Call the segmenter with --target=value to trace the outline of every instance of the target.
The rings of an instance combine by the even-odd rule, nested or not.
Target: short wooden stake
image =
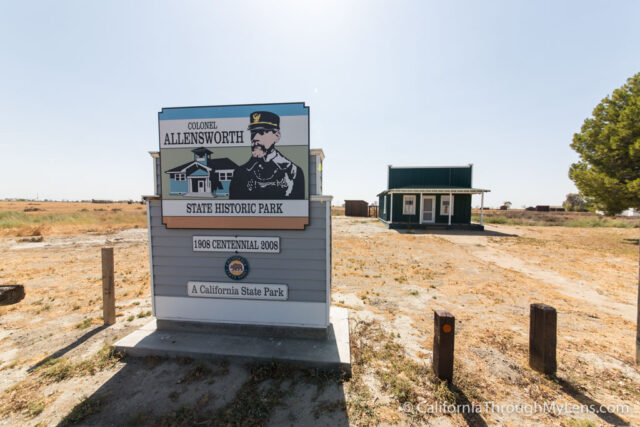
[[[450,313],[444,310],[434,310],[434,334],[433,357],[433,369],[436,376],[442,380],[452,381],[453,377],[454,349],[455,321],[455,317]]]
[[[113,248],[102,248],[102,279],[103,301],[103,317],[105,325],[112,325],[116,323],[115,306],[114,273],[114,265]]]
[[[557,313],[555,309],[549,305],[538,303],[530,304],[530,325],[529,348],[529,364],[532,369],[548,375],[554,375],[557,368],[556,354],[557,332]]]

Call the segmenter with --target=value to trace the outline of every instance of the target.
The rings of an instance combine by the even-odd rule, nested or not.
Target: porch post
[[[391,193],[390,200],[390,221],[388,222],[392,223],[393,221],[393,197],[394,193]]]
[[[482,192],[481,195],[481,210],[480,225],[483,225],[483,215],[484,197],[484,192]]]
[[[449,199],[448,218],[448,225],[451,226],[452,208],[453,202],[452,197],[452,193],[450,190],[449,195]]]

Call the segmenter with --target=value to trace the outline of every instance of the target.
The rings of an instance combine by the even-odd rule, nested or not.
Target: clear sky
[[[108,1],[1,1],[0,6],[0,198],[17,197],[64,199],[135,199],[152,192],[152,162],[147,152],[158,148],[157,112],[163,107],[305,101],[311,108],[311,146],[325,149],[324,188],[340,205],[344,199],[375,200],[375,195],[386,187],[386,165],[474,165],[474,186],[491,190],[484,203],[494,207],[509,199],[514,205],[561,204],[567,193],[576,191],[566,172],[577,156],[568,145],[596,104],[640,69],[640,2],[634,1],[376,1]]]

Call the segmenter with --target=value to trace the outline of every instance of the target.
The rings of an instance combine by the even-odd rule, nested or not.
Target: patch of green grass
[[[43,377],[54,382],[59,382],[64,380],[74,375],[75,366],[72,362],[65,358],[55,358],[51,359],[41,366],[42,372]]]
[[[144,412],[139,412],[129,417],[128,424],[130,426],[139,426],[150,425],[151,423],[151,417],[148,413]]]
[[[629,228],[640,227],[640,221],[633,219],[628,220],[597,215],[576,218],[558,213],[506,211],[502,213],[490,213],[484,215],[484,223],[489,224],[499,224],[529,226],[555,226],[578,227],[588,228],[595,227],[608,227]],[[480,216],[476,214],[472,215],[472,222],[480,222]]]
[[[414,296],[418,296],[419,294],[420,293],[416,290],[412,290],[414,291],[410,291],[409,294],[410,295]]]
[[[249,378],[237,393],[233,401],[225,407],[220,409],[217,414],[217,420],[220,425],[263,425],[275,408],[283,404],[283,399],[291,392],[292,387],[282,388],[282,381],[294,378],[295,368],[282,364],[273,363],[261,365],[251,365]],[[260,387],[261,383],[266,386]]]
[[[149,309],[149,311],[143,312],[138,313],[137,317],[140,318],[142,318],[147,317],[152,315],[152,313]]]
[[[513,221],[509,221],[506,217],[500,216],[489,215],[485,215],[483,218],[483,222],[486,224],[508,224],[515,225]],[[472,215],[472,222],[480,222],[480,216],[478,215]]]
[[[179,382],[182,383],[191,383],[197,381],[201,381],[208,377],[213,371],[203,362],[197,362],[185,375]]]
[[[130,315],[127,319],[128,322],[130,322],[134,320],[135,318],[135,316],[134,315]]]
[[[196,425],[255,426],[268,424],[269,419],[275,408],[284,404],[284,399],[292,394],[297,382],[301,381],[310,384],[316,385],[317,395],[321,393],[326,384],[339,382],[343,380],[342,374],[331,371],[307,368],[301,368],[286,364],[274,363],[265,364],[256,364],[246,365],[250,375],[247,380],[228,404],[214,412],[207,410],[208,394],[203,395],[194,406],[184,406],[165,415],[151,421],[149,424],[167,426]],[[221,363],[221,370],[212,370],[203,368],[201,362],[196,364],[190,372],[200,380],[210,376],[228,372],[226,362]],[[179,397],[178,392],[171,392],[168,397],[173,401],[177,401]]]
[[[104,404],[104,396],[98,396],[86,398],[72,409],[72,411],[61,421],[61,425],[64,426],[75,424],[85,419],[90,416],[100,412]]]
[[[90,327],[92,322],[92,319],[90,318],[85,318],[83,321],[75,325],[75,328],[78,329],[85,329]]]
[[[568,427],[597,427],[597,423],[594,422],[586,419],[571,419],[564,421],[563,424]]]
[[[434,396],[437,401],[448,404],[454,404],[457,400],[457,396],[448,386],[447,382],[435,379],[434,392]]]
[[[610,227],[625,228],[629,228],[638,227],[631,222],[615,219],[606,218],[602,217],[596,218],[583,218],[566,221],[563,225],[569,227],[582,227],[586,228],[593,227]]]
[[[111,345],[105,345],[102,349],[91,358],[77,362],[73,362],[66,358],[56,358],[48,361],[39,367],[41,377],[48,381],[59,382],[72,377],[86,375],[93,375],[97,372],[114,366],[122,357]]]
[[[346,403],[344,399],[339,398],[333,401],[327,400],[323,401],[316,406],[313,411],[314,418],[318,419],[322,413],[329,413],[333,412],[337,410],[341,411],[346,412]]]
[[[401,335],[391,332],[387,333],[377,321],[360,321],[352,329],[351,339],[353,376],[349,382],[347,406],[349,420],[359,425],[376,424],[376,407],[369,388],[362,380],[363,376],[371,372],[378,378],[381,390],[391,397],[391,407],[401,407],[406,403],[412,404],[414,409],[419,402],[438,403],[463,403],[466,397],[436,377],[427,361],[416,360],[408,355],[404,348],[397,339]],[[453,381],[470,397],[479,401],[484,397],[474,389],[470,389],[467,383],[458,378]],[[430,414],[411,413],[406,415],[411,418],[410,424],[423,424]]]
[[[45,403],[44,399],[37,399],[30,401],[27,407],[26,414],[27,418],[33,418],[37,416],[41,413],[42,413],[46,406]]]

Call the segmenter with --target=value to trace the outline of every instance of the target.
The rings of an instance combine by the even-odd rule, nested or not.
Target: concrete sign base
[[[348,310],[343,308],[331,307],[330,314],[330,322],[327,339],[315,340],[296,338],[278,338],[262,336],[230,335],[226,333],[199,332],[158,329],[155,320],[120,340],[114,345],[117,350],[136,357],[155,356],[178,357],[190,357],[195,359],[216,358],[244,362],[261,362],[274,361],[318,367],[340,369],[351,374]]]

